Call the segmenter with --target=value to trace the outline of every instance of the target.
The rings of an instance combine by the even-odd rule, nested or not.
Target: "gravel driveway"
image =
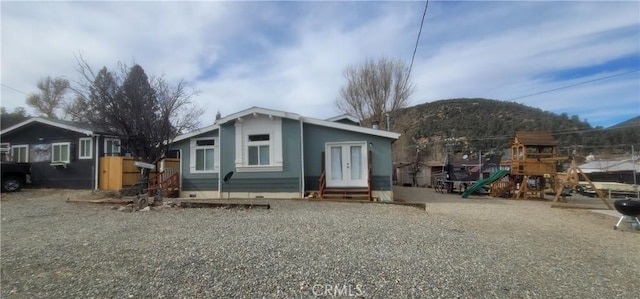
[[[260,298],[355,297],[378,298],[625,298],[638,297],[640,265],[640,232],[611,230],[615,219],[590,214],[582,210],[551,209],[549,202],[476,198],[461,200],[453,196],[433,193],[431,189],[398,188],[395,195],[427,200],[427,211],[411,207],[379,204],[336,203],[283,200],[259,200],[271,204],[271,209],[242,210],[169,208],[147,212],[124,213],[114,210],[108,205],[64,203],[65,199],[92,196],[88,191],[49,190],[28,190],[3,196],[1,206],[1,298]]]

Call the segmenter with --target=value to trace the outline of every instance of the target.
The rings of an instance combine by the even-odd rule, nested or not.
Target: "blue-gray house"
[[[171,149],[180,151],[181,165],[181,197],[210,198],[232,197],[241,198],[299,198],[311,193],[324,197],[354,198],[359,197],[377,198],[384,200],[392,200],[392,164],[391,145],[401,134],[359,126],[358,120],[347,116],[324,120],[306,117],[293,113],[256,107],[253,107],[217,120],[213,125],[179,136],[172,141]],[[233,171],[230,181],[224,182],[224,176]]]

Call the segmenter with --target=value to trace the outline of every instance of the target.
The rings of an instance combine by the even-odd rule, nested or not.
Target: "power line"
[[[29,94],[25,92],[20,90],[7,85],[3,83],[0,83],[0,85],[4,87],[20,93],[22,93],[26,95],[30,95]]]
[[[429,1],[427,0],[425,6],[421,22],[419,31],[417,37],[413,53],[411,61],[408,72],[406,77],[405,82],[407,82],[411,73],[414,61],[422,30],[428,7]]]
[[[622,73],[611,75],[600,78],[590,80],[565,86],[557,88],[542,91],[531,94],[530,94],[509,99],[506,101],[512,101],[525,98],[542,94],[555,91],[564,89],[581,85],[598,81],[608,79],[614,77],[620,76],[640,71],[640,69],[638,70],[634,70]]]
[[[606,131],[622,129],[635,128],[640,128],[640,125],[630,125],[626,126],[622,126],[609,128],[595,129],[576,130],[566,131],[550,132],[550,134],[555,135],[578,134],[591,132]],[[472,141],[477,141],[500,140],[513,138],[513,134],[510,135],[494,136],[483,137],[479,138],[465,138],[465,140]],[[442,143],[446,142],[446,140],[440,140],[433,143],[441,142]]]

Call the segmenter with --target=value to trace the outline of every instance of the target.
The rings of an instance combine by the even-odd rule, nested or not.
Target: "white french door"
[[[325,148],[325,155],[326,183],[327,187],[366,187],[368,179],[367,164],[367,149],[366,142],[343,142],[341,143],[326,143]]]

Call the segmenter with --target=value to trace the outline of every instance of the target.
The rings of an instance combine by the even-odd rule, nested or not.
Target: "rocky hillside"
[[[414,151],[417,145],[435,154],[449,148],[455,151],[470,151],[476,150],[500,152],[509,146],[515,131],[551,131],[558,139],[561,149],[582,152],[607,152],[611,154],[623,154],[615,152],[630,149],[631,144],[640,145],[640,116],[607,129],[593,127],[577,115],[557,114],[517,103],[478,98],[474,99],[455,99],[435,101],[398,110],[391,115],[392,130],[404,134],[396,145],[396,150],[401,152]],[[404,160],[404,157],[395,157]]]

